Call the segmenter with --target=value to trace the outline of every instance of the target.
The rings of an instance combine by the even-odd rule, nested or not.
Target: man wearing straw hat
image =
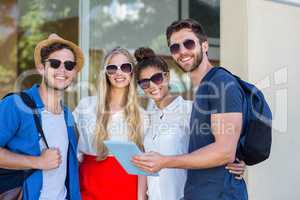
[[[71,83],[83,66],[83,54],[80,48],[75,44],[60,37],[55,34],[51,34],[48,39],[44,40],[37,44],[34,54],[34,58],[37,71],[42,77],[42,81],[40,85],[35,85],[31,88],[24,91],[35,102],[45,138],[42,138],[38,133],[31,110],[25,107],[19,95],[12,95],[5,98],[0,102],[0,168],[19,170],[32,169],[36,169],[30,176],[25,179],[22,189],[22,198],[32,200],[40,199],[63,200],[67,199],[74,200],[80,199],[80,194],[78,176],[78,165],[76,156],[77,144],[74,121],[71,113],[66,106],[63,105],[63,96],[65,90]]]

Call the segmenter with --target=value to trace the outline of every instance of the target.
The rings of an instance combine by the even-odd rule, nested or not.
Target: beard
[[[202,62],[203,60],[203,53],[202,48],[200,48],[200,52],[196,52],[194,58],[194,62],[192,64],[189,68],[182,66],[178,63],[177,64],[179,65],[180,69],[186,73],[188,73],[192,72],[198,68]]]
[[[200,52],[197,54],[196,54],[194,63],[192,65],[190,69],[191,70],[186,71],[188,72],[192,72],[198,68],[202,62],[203,58],[203,53],[202,48],[200,48]]]

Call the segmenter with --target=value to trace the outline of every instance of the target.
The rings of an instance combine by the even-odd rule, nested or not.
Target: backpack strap
[[[25,105],[32,109],[33,113],[33,114],[35,125],[38,131],[41,136],[43,141],[45,144],[47,149],[49,149],[49,145],[48,144],[42,128],[39,118],[39,114],[37,108],[37,107],[34,101],[27,93],[23,92],[18,92],[14,93],[9,93],[5,95],[2,99],[6,98],[7,97],[12,95],[16,95],[20,96]]]
[[[76,138],[77,143],[78,142],[80,134],[79,133],[78,127],[76,123],[74,123],[74,130]]]

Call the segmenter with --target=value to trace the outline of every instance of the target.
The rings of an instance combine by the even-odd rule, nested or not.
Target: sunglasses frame
[[[123,63],[120,65],[119,66],[114,64],[109,64],[105,66],[105,73],[110,76],[116,74],[117,71],[119,70],[123,72],[123,73],[130,74],[133,72],[133,67],[132,63],[126,62],[127,63]],[[125,64],[129,64],[131,68],[130,72],[126,72],[122,70],[122,66]],[[107,69],[108,66],[114,66],[118,68],[112,73],[109,73]]]
[[[153,84],[159,85],[163,82],[165,77],[168,72],[160,72],[153,74],[150,78],[142,79],[137,81],[138,85],[144,90],[148,89],[150,86],[150,82],[155,83]],[[161,74],[162,79],[160,83],[156,83],[156,82],[152,80],[154,76],[158,75]],[[147,87],[142,87],[143,82],[144,82],[147,81],[146,84],[147,82]]]
[[[61,66],[62,62],[64,67],[67,71],[71,71],[76,68],[76,64],[78,64],[74,61],[67,60],[63,62],[61,60],[53,58],[45,60],[45,64],[47,62],[49,62],[50,65],[49,66],[54,69],[57,69]],[[73,67],[71,68],[66,67],[66,63],[72,63],[73,65]],[[56,68],[56,66],[53,66],[53,62],[51,61],[58,62],[59,62],[59,64]]]
[[[195,49],[196,45],[196,41],[193,39],[188,39],[190,38],[186,39],[182,42],[180,43],[174,43],[169,46],[169,51],[170,49],[171,54],[175,54],[179,53],[182,48],[182,45],[185,49],[190,50],[191,50]],[[191,48],[187,48],[186,46],[186,42],[189,42],[187,41],[191,41],[193,42],[193,46]],[[173,48],[171,47],[175,45],[178,45],[178,50],[176,50],[175,53],[173,49],[173,53],[171,49]]]

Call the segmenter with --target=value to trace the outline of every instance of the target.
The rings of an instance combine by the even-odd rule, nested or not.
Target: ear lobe
[[[45,66],[42,64],[40,64],[36,66],[36,68],[39,74],[43,75],[45,71]]]
[[[208,52],[208,50],[209,46],[208,41],[204,41],[202,44],[202,48],[203,52],[206,52],[204,53]]]

